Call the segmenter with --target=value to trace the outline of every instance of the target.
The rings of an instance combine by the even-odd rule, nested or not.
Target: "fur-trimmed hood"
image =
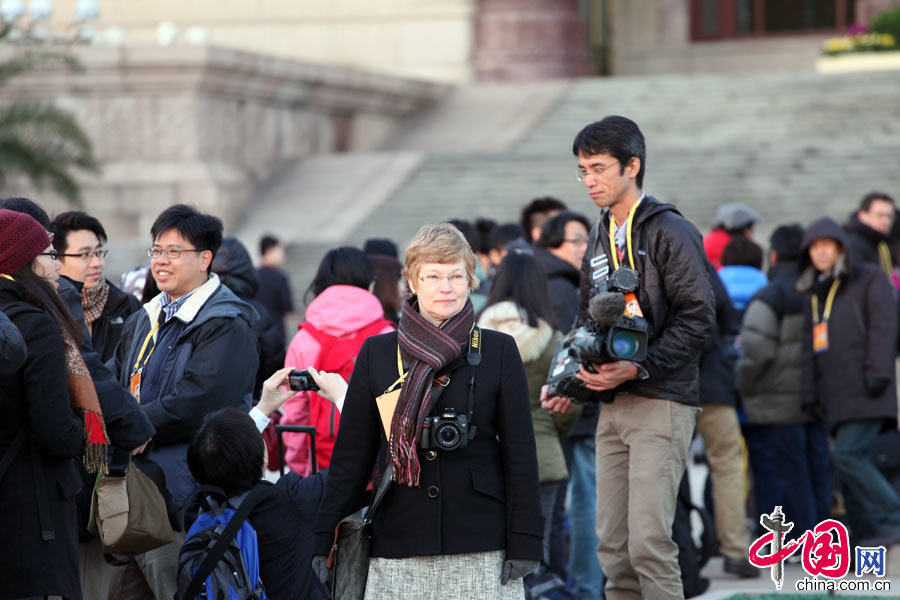
[[[799,262],[799,276],[795,288],[800,293],[808,293],[817,280],[819,273],[812,264],[809,255],[809,248],[816,241],[823,239],[833,239],[841,245],[843,250],[836,263],[833,276],[851,278],[853,273],[846,234],[837,222],[827,217],[823,217],[810,225],[807,229],[804,236],[802,253]]]
[[[491,329],[505,333],[513,337],[515,341],[523,362],[527,363],[539,358],[553,337],[553,329],[545,320],[539,319],[537,328],[529,326],[522,310],[513,301],[502,301],[484,309],[478,321],[480,327]]]

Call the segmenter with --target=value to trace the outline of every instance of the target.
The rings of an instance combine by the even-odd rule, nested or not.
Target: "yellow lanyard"
[[[141,362],[149,342],[160,326],[158,321],[151,329],[144,341],[134,366],[133,371],[137,371],[141,368],[146,365],[155,350],[155,346],[151,349],[142,365]]]
[[[890,251],[886,243],[882,241],[878,243],[877,248],[882,266],[883,269],[890,278],[893,273],[893,268]]]
[[[822,320],[827,322],[831,314],[833,303],[840,281],[839,279],[835,279],[827,295]],[[812,313],[814,324],[818,324],[820,320],[818,312],[818,303],[817,294],[812,294]]]
[[[643,195],[632,207],[629,212],[627,219],[626,238],[627,250],[629,261],[631,268],[636,270],[632,250],[632,230],[633,218],[637,208],[643,198]],[[615,240],[615,229],[616,221],[610,211],[610,223],[609,230],[610,248],[612,253],[613,264],[616,270],[620,267],[617,248]]]
[[[385,393],[388,393],[394,390],[396,387],[404,382],[407,376],[408,372],[404,372],[400,350],[398,344],[397,351],[397,358],[398,372],[400,376],[386,391]]]

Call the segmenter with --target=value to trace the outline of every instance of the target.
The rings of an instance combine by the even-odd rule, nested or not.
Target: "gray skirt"
[[[504,555],[503,551],[416,557],[399,559],[371,558],[365,592],[365,600],[474,600],[524,600],[523,579],[512,580],[506,585],[501,585],[500,578]]]

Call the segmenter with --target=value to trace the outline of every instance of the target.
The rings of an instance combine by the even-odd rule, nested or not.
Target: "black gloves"
[[[501,584],[506,585],[509,581],[522,578],[538,568],[541,562],[532,560],[506,559],[503,564],[501,574]]]
[[[882,394],[887,388],[890,383],[889,378],[881,378],[866,376],[865,379],[865,385],[867,393],[871,398],[876,398],[882,395]]]

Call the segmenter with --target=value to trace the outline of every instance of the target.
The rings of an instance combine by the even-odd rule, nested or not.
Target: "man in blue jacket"
[[[165,473],[167,485],[179,507],[186,504],[194,486],[186,461],[186,451],[192,436],[208,413],[227,407],[249,409],[253,386],[259,362],[255,326],[258,316],[250,306],[236,297],[209,269],[222,241],[222,221],[186,205],[175,205],[162,212],[151,227],[150,270],[161,293],[128,319],[115,357],[120,382],[137,398],[156,430],[152,445],[148,450],[149,457],[160,465]],[[177,556],[184,537],[182,533],[175,542],[136,557],[118,572],[109,598],[172,598],[176,591]]]

